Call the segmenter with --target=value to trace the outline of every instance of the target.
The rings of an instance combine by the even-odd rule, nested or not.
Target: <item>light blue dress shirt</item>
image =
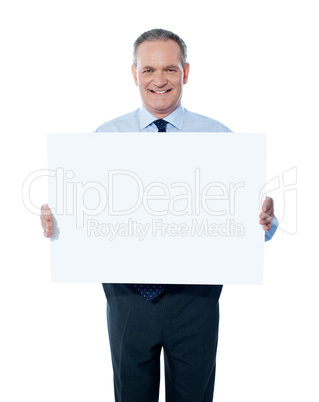
[[[232,132],[227,127],[219,122],[208,117],[191,112],[187,110],[180,105],[171,114],[165,117],[165,119],[168,123],[166,127],[166,132]],[[157,132],[158,130],[154,122],[157,118],[150,113],[143,105],[141,108],[105,123],[97,128],[96,132]],[[270,230],[265,233],[265,242],[271,239],[277,229],[278,224],[278,220],[274,217]]]

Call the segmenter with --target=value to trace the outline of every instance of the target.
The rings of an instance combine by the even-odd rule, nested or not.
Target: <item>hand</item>
[[[51,210],[48,205],[49,204],[44,204],[46,205],[42,205],[41,210],[41,214],[40,219],[41,217],[41,222],[44,232],[44,236],[48,238],[49,238],[52,233],[52,226],[53,228],[52,219],[52,214]]]
[[[271,223],[274,217],[274,203],[272,198],[267,196],[263,203],[262,210],[262,211],[259,216],[260,218],[259,224],[264,225],[264,229],[265,231],[269,231],[271,227]]]

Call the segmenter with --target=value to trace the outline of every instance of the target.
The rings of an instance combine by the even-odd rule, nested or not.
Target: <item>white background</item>
[[[265,286],[226,286],[222,293],[219,349],[214,402],[319,401],[319,392],[316,382],[318,378],[318,240],[317,217],[318,187],[317,179],[318,93],[318,13],[315,1],[253,0],[195,1],[128,2],[85,1],[13,1],[2,3],[0,11],[1,67],[0,81],[1,112],[1,272],[0,285],[1,319],[1,400],[7,401],[109,401],[113,400],[112,373],[105,316],[106,304],[101,284],[50,284],[49,241],[42,236],[39,218],[29,213],[22,204],[22,184],[27,175],[34,170],[46,168],[46,132],[91,132],[103,122],[137,108],[139,104],[139,96],[130,73],[132,43],[142,31],[157,27],[173,30],[187,42],[191,67],[189,82],[185,87],[183,105],[190,110],[219,120],[236,132],[268,132],[268,180],[295,166],[298,172],[296,213],[286,204],[288,212],[283,219],[283,189],[273,193],[278,218],[283,220],[281,228],[294,228],[297,214],[297,233],[293,235],[281,229],[272,241],[265,245]],[[46,184],[44,180],[33,187],[32,197],[39,206],[47,201]]]

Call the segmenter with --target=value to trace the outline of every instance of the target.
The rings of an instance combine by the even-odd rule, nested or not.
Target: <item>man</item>
[[[161,348],[164,350],[166,394],[166,402],[208,402],[213,400],[219,317],[219,297],[222,289],[222,285],[183,285],[103,284],[107,300],[107,315],[114,376],[115,400],[119,402],[158,402]],[[165,131],[169,132],[188,131],[229,132],[229,128],[214,120],[188,111],[181,106],[183,85],[187,83],[189,74],[189,65],[186,61],[186,45],[179,37],[171,32],[159,29],[144,32],[134,43],[134,58],[132,70],[134,80],[139,89],[143,105],[140,109],[101,125],[96,132],[137,131],[147,132],[156,131]],[[264,202],[260,216],[260,224],[264,225],[266,241],[270,239],[276,230],[276,226],[271,224],[274,217],[273,199],[267,198]],[[51,212],[48,206],[42,206],[43,214],[41,218],[45,236],[49,237],[52,232]]]

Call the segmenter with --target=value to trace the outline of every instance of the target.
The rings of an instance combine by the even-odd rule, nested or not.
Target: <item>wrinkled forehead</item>
[[[182,58],[180,46],[176,42],[172,40],[168,40],[164,41],[160,40],[154,41],[145,41],[141,43],[138,47],[136,51],[136,60],[137,66],[141,68],[144,66],[154,66],[175,65],[182,66]]]

